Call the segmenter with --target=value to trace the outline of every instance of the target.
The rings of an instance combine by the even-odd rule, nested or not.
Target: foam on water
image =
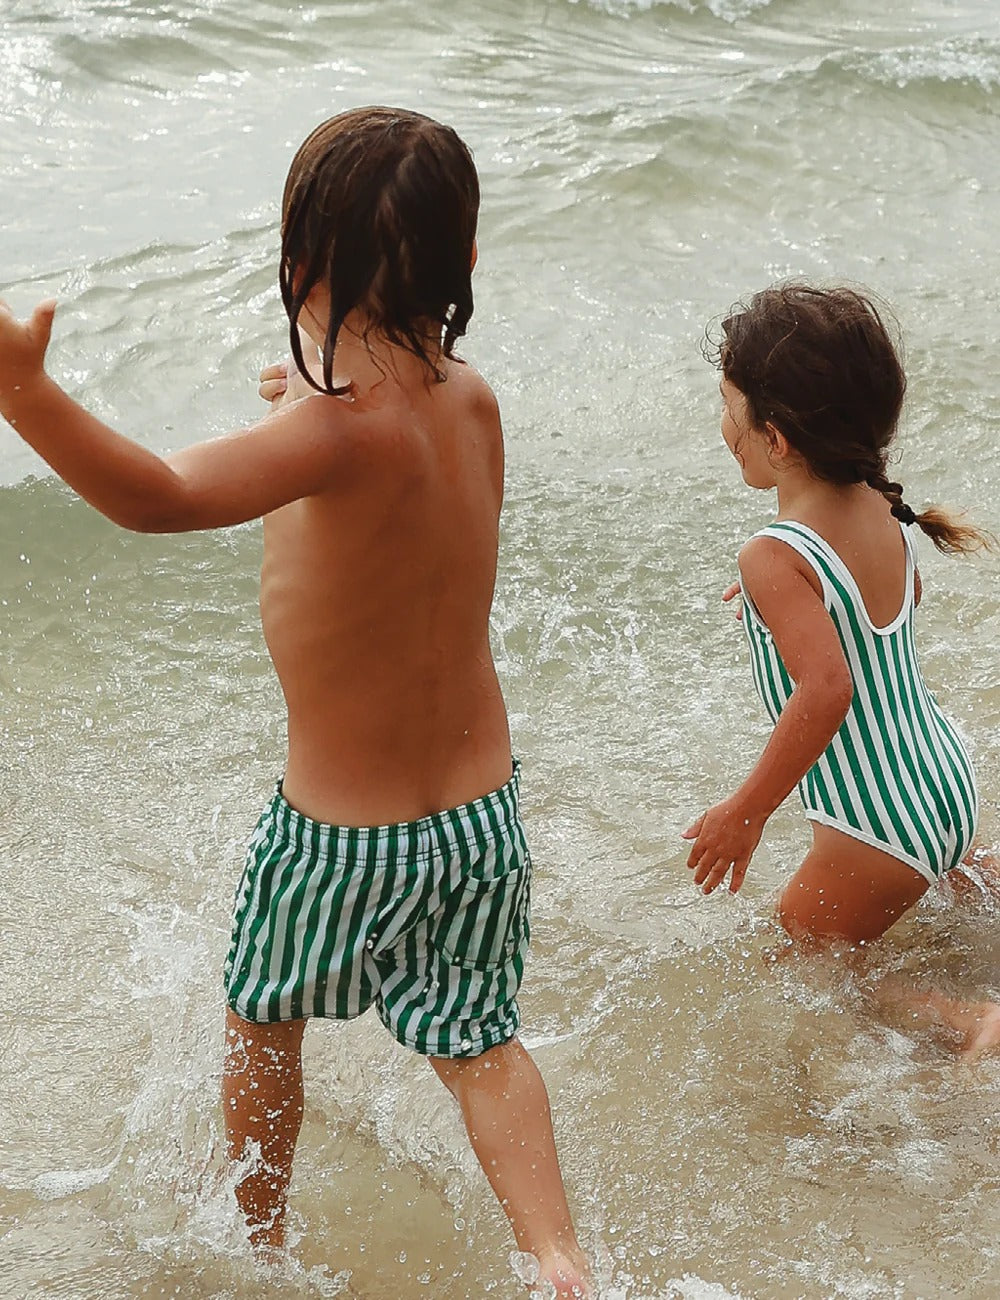
[[[866,80],[897,89],[918,88],[926,93],[934,89],[965,88],[980,91],[985,98],[991,98],[1000,86],[1000,43],[983,39],[953,39],[930,47],[926,44],[905,46],[861,54],[853,52],[832,57],[825,61],[827,66],[860,76]]]

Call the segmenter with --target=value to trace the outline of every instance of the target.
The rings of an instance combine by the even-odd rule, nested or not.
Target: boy
[[[246,1164],[236,1193],[256,1247],[281,1247],[292,1161],[302,1115],[301,1043],[307,1017],[354,1017],[372,1005],[398,1041],[427,1056],[460,1105],[477,1156],[511,1222],[519,1249],[535,1255],[560,1296],[588,1294],[587,1270],[566,1207],[543,1080],[516,1038],[518,990],[527,943],[530,863],[517,808],[518,777],[489,643],[503,477],[502,434],[495,400],[484,380],[452,354],[471,314],[478,184],[470,153],[453,131],[417,114],[376,107],[340,114],[313,131],[293,160],[283,200],[280,278],[295,363],[290,389],[259,425],[161,457],[107,428],[66,395],[43,371],[55,304],[41,304],[24,326],[0,309],[0,414],[92,505],[123,527],[152,533],[216,528],[264,516],[261,610],[264,635],[288,705],[288,757],[283,778],[256,831],[237,896],[227,971],[227,1049],[223,1093],[230,1157]]]

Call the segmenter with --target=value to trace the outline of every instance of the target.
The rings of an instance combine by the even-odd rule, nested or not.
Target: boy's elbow
[[[114,523],[129,531],[146,534],[163,534],[190,531],[198,527],[196,505],[179,493],[163,497],[150,494],[137,495],[119,506],[114,512],[107,512]]]

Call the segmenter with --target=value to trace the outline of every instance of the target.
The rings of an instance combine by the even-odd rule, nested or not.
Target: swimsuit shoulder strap
[[[819,578],[823,591],[825,601],[828,605],[833,583],[842,580],[844,569],[843,563],[830,545],[810,528],[795,521],[778,521],[758,531],[753,537],[769,537],[780,541],[792,548],[809,564]]]
[[[891,632],[902,623],[912,610],[916,561],[916,552],[914,540],[906,528],[900,525],[904,541],[906,568],[904,595],[899,612],[891,623],[882,628],[875,627],[869,616],[856,580],[848,567],[831,544],[808,526],[797,521],[785,520],[769,525],[754,535],[773,537],[790,546],[808,562],[820,580],[826,606],[830,609],[835,602],[852,609],[869,628],[876,632]]]

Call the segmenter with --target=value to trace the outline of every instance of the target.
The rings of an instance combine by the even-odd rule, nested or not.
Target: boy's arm
[[[5,306],[0,303],[0,413],[70,486],[110,520],[135,531],[170,532],[222,527],[258,517],[292,501],[329,487],[338,467],[340,439],[331,435],[328,399],[317,397],[280,408],[254,427],[162,457],[110,429],[68,396],[44,371],[44,359],[56,304],[46,303],[37,308],[28,322],[20,325]]]
[[[815,587],[811,569],[789,547],[773,538],[754,538],[741,551],[740,566],[743,587],[772,634],[776,647],[795,687],[757,764],[732,796],[707,811],[683,836],[695,841],[688,859],[696,883],[710,894],[732,870],[730,892],[739,890],[765,823],[827,747],[846,716],[853,696],[852,679],[836,629]]]

